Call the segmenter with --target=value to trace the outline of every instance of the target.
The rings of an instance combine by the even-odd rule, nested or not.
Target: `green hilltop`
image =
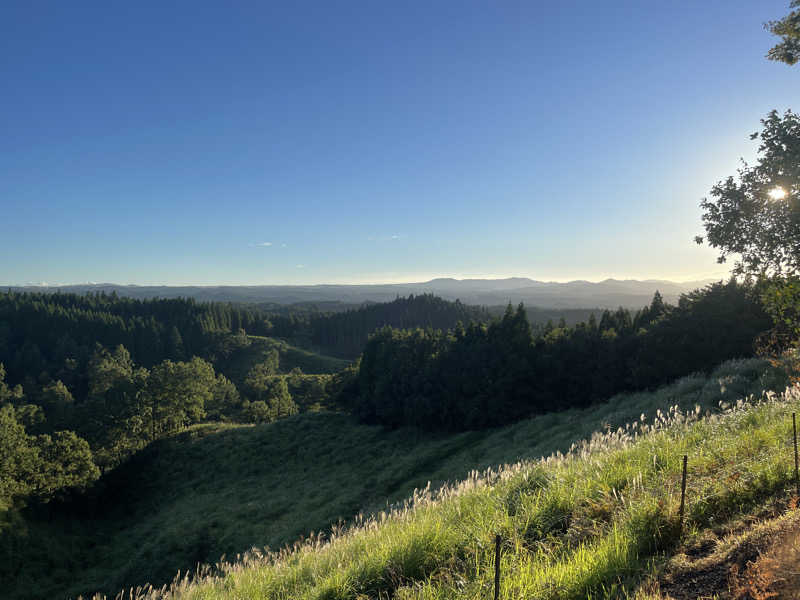
[[[248,335],[252,347],[246,349],[246,354],[241,358],[242,362],[235,366],[244,373],[257,363],[261,356],[261,351],[274,349],[278,351],[280,357],[281,369],[287,372],[295,368],[301,369],[305,373],[320,374],[332,374],[340,371],[349,365],[350,361],[310,351],[290,344],[285,341],[263,336]]]

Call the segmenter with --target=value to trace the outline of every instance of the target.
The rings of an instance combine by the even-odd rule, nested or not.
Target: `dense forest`
[[[246,330],[249,334],[269,335],[270,323],[263,314],[245,307],[219,303],[199,303],[191,299],[167,299],[139,300],[103,294],[42,294],[9,292],[0,295],[0,361],[4,363],[11,380],[21,380],[28,375],[36,377],[43,371],[48,371],[55,365],[62,367],[66,358],[87,360],[96,343],[108,348],[123,344],[136,362],[148,367],[166,358],[178,359],[205,353],[222,334]]]
[[[682,296],[676,307],[665,303],[657,292],[650,305],[634,313],[624,308],[590,315],[586,321],[567,326],[566,319],[532,328],[525,307],[508,307],[501,318],[491,318],[487,310],[424,295],[327,314],[307,308],[272,313],[256,307],[178,299],[136,300],[109,295],[33,294],[12,292],[0,295],[0,434],[5,441],[0,506],[8,507],[27,497],[45,502],[83,488],[153,441],[203,422],[264,423],[305,411],[328,409],[350,411],[364,422],[390,427],[411,426],[431,430],[481,429],[513,422],[534,414],[587,406],[623,391],[651,388],[690,373],[708,370],[728,358],[753,355],[755,338],[771,326],[754,285],[733,280]],[[344,356],[361,356],[352,364],[292,346],[286,340],[325,348]]]
[[[357,306],[338,303],[296,304],[280,307],[272,305],[261,305],[271,324],[271,334],[288,339],[301,346],[315,349],[331,355],[354,360],[360,355],[370,335],[382,327],[388,326],[397,329],[427,328],[444,331],[455,329],[459,323],[466,326],[472,323],[486,323],[504,314],[505,306],[482,307],[464,304],[457,300],[452,302],[430,294],[422,294],[417,296],[401,297],[386,303],[367,303]],[[573,309],[569,308],[553,309],[526,307],[526,313],[534,332],[545,330],[549,321],[559,322],[562,318],[566,324],[573,325],[588,320],[593,313],[602,314],[602,309]]]
[[[190,299],[132,299],[103,294],[11,293],[0,294],[0,433],[7,450],[1,469],[0,506],[9,506],[17,499],[29,497],[46,501],[68,490],[80,489],[149,443],[200,422],[263,423],[304,411],[338,408],[339,391],[354,375],[347,362],[292,346],[276,336],[302,341],[303,336],[347,354],[357,353],[373,330],[387,324],[405,327],[454,327],[458,322],[489,318],[482,310],[428,296],[398,298],[395,302],[327,314],[308,306],[273,313],[256,307],[217,303],[199,303]]]
[[[484,430],[543,414],[598,404],[621,392],[654,388],[687,374],[711,370],[726,359],[753,355],[762,333],[776,329],[765,309],[763,288],[731,279],[682,296],[676,306],[665,303],[658,292],[643,309],[588,312],[587,320],[568,325],[566,318],[532,326],[527,308],[508,306],[499,318],[487,310],[424,295],[325,314],[312,306],[280,309],[171,299],[135,300],[106,295],[0,293],[0,528],[16,532],[6,538],[8,549],[24,543],[22,523],[42,525],[55,515],[92,510],[119,469],[135,469],[136,461],[184,433],[231,424],[264,424],[304,412],[335,411],[353,414],[356,420],[390,429],[409,427],[420,440],[429,437],[424,431]],[[323,345],[343,355],[359,354],[353,363],[305,350]],[[191,542],[199,560],[208,553],[202,539]]]
[[[509,307],[502,318],[489,324],[477,323],[447,331],[429,329],[399,330],[387,327],[376,333],[364,348],[356,382],[348,390],[348,404],[363,421],[393,427],[410,425],[431,429],[460,430],[499,426],[534,414],[585,406],[624,391],[651,388],[687,374],[710,369],[727,358],[752,356],[757,336],[771,327],[771,319],[763,310],[756,286],[731,280],[682,296],[677,306],[666,305],[657,292],[650,305],[636,312],[620,308],[569,328],[564,321],[548,325],[533,336],[524,306]]]
[[[272,335],[290,339],[300,344],[320,348],[326,353],[353,359],[359,355],[371,334],[382,327],[387,326],[397,329],[406,329],[419,327],[446,330],[453,329],[458,323],[487,322],[490,318],[489,312],[481,307],[465,305],[458,301],[450,302],[429,294],[405,297],[386,303],[368,304],[341,312],[315,313],[306,311],[287,314],[267,313],[272,325]]]
[[[290,374],[280,375],[280,345],[266,344],[243,332],[267,333],[270,321],[256,311],[224,304],[199,304],[191,300],[133,300],[112,295],[26,294],[12,293],[0,294],[0,436],[3,440],[3,455],[0,464],[0,508],[26,497],[47,501],[71,490],[80,489],[153,440],[205,419],[259,422],[298,412],[298,403],[291,397],[290,386],[303,401],[322,395],[317,388],[327,385],[326,376],[315,376],[308,382],[297,368]],[[232,359],[246,352],[250,369],[238,373]],[[218,370],[228,369],[237,376],[236,384]]]

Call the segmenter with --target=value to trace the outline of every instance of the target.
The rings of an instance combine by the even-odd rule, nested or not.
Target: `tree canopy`
[[[730,176],[713,187],[708,198],[703,199],[701,206],[704,211],[702,218],[707,236],[695,238],[698,243],[705,241],[720,252],[718,262],[723,263],[732,255],[740,257],[735,264],[734,273],[738,275],[769,276],[800,273],[800,116],[790,110],[782,115],[773,110],[762,122],[763,131],[754,133],[751,138],[760,140],[758,162],[754,165],[743,163],[736,177]]]
[[[523,306],[508,308],[502,318],[489,324],[475,323],[448,331],[428,329],[401,330],[385,327],[371,337],[364,350],[346,399],[360,420],[392,428],[412,426],[435,430],[465,430],[499,426],[536,414],[588,406],[621,392],[654,387],[692,372],[711,369],[725,359],[753,355],[753,339],[770,327],[770,320],[760,302],[756,285],[731,279],[682,296],[677,306],[668,305],[657,292],[649,306],[635,312],[620,308],[570,328],[563,322],[533,334]]]
[[[783,40],[768,51],[767,57],[771,60],[783,62],[792,66],[800,60],[800,0],[793,0],[790,4],[790,8],[795,9],[782,19],[768,22],[764,26],[772,33]]]

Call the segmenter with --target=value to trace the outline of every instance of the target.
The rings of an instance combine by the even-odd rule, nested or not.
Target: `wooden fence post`
[[[494,600],[499,600],[500,586],[500,569],[501,547],[501,536],[497,533],[495,540],[495,568],[494,591]]]
[[[796,417],[796,413],[792,412],[793,432],[794,453],[795,469],[795,478],[796,494],[799,499],[800,497],[800,478],[798,475],[798,451],[797,434]]]
[[[687,466],[688,456],[684,454],[683,458],[682,481],[681,496],[681,500],[679,514],[679,520],[681,532],[683,530],[683,526],[685,510],[685,497],[687,478]]]

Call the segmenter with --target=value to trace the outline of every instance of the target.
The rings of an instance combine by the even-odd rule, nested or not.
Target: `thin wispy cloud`
[[[406,234],[391,234],[389,235],[371,235],[367,237],[367,241],[395,241],[407,238]]]
[[[252,247],[269,247],[273,245],[273,243],[271,242],[265,241],[267,242],[250,243],[249,246]]]

